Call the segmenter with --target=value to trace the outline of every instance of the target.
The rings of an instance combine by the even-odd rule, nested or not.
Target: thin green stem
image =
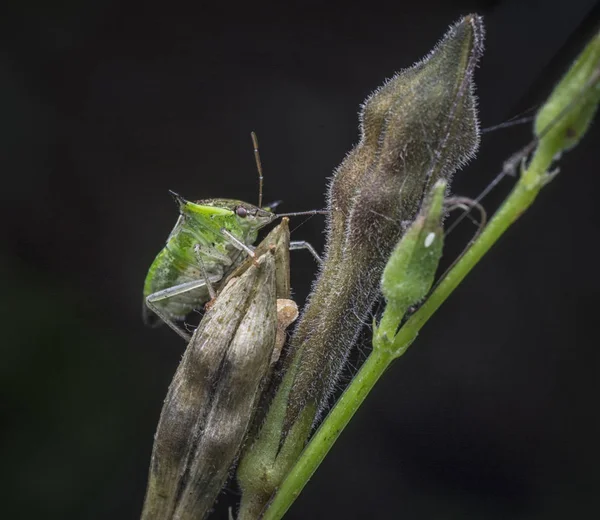
[[[280,487],[264,516],[262,520],[276,520],[281,519],[304,487],[371,390],[394,358],[387,352],[374,352],[368,358],[325,421],[317,431],[297,462]]]
[[[547,170],[551,164],[553,156],[546,147],[538,147],[528,169],[523,172],[519,181],[505,201],[478,238],[440,283],[420,308],[407,322],[400,330],[394,341],[396,348],[400,348],[408,342],[412,341],[419,331],[427,321],[503,234],[530,206],[545,183]]]

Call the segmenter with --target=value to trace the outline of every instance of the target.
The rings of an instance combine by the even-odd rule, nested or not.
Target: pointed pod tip
[[[440,177],[449,178],[451,174],[473,157],[479,145],[479,134],[473,76],[484,50],[484,31],[483,18],[476,14],[470,14],[451,25],[445,34],[425,57],[410,67],[400,71],[370,95],[362,105],[360,117],[361,142],[364,146],[383,150],[383,157],[399,158],[399,166],[406,166],[412,171],[418,171],[420,165],[426,165],[423,175],[435,180]],[[416,139],[417,135],[425,135],[427,139]],[[393,149],[403,151],[397,154]],[[415,164],[409,164],[413,158]]]
[[[439,179],[435,184],[425,201],[420,211],[429,219],[439,223],[442,215],[444,200],[448,186],[448,182],[444,179]]]
[[[473,54],[478,62],[482,55],[483,55],[484,47],[485,29],[482,16],[475,14],[469,14],[464,19],[464,23],[468,23],[471,27],[473,32]]]
[[[482,16],[472,13],[460,19],[452,25],[450,27],[442,39],[434,49],[431,54],[435,54],[438,49],[449,43],[451,44],[458,43],[462,49],[466,48],[466,53],[467,59],[464,65],[464,74],[468,76],[472,74],[483,54],[484,50],[485,29]]]

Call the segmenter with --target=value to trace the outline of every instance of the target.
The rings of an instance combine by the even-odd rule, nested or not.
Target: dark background
[[[104,0],[39,6],[13,2],[2,22],[2,137],[1,346],[0,377],[4,418],[0,457],[3,476],[3,518],[132,519],[139,516],[155,427],[166,390],[183,351],[183,342],[168,329],[148,330],[141,323],[142,285],[147,269],[174,223],[178,212],[166,190],[173,189],[191,199],[219,196],[257,202],[257,184],[249,131],[258,132],[265,172],[265,201],[283,199],[282,212],[323,207],[326,180],[357,139],[357,109],[362,100],[389,75],[421,58],[461,14],[483,13],[487,28],[486,53],[476,75],[483,127],[495,125],[539,104],[598,24],[600,9],[595,1],[543,2],[499,1],[360,3],[247,3],[113,2]],[[483,518],[540,519],[598,515],[598,355],[597,198],[600,126],[596,123],[580,146],[562,159],[562,174],[543,191],[537,203],[500,241],[424,329],[414,346],[383,378],[290,512],[288,518]],[[478,160],[456,175],[453,192],[474,197],[497,173],[504,159],[530,139],[530,124],[485,134]],[[293,283],[298,301],[305,299],[316,264],[305,252],[292,254]],[[323,220],[317,216],[293,231],[294,238],[309,240],[321,251]],[[457,254],[472,230],[467,224],[449,241],[448,259]],[[491,211],[506,193],[512,181],[505,181],[485,203]],[[225,506],[236,501],[231,492],[221,499],[216,518],[225,518]]]

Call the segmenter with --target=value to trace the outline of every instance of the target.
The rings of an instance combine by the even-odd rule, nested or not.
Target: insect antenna
[[[540,131],[538,135],[522,148],[512,155],[504,162],[502,170],[496,176],[484,189],[473,202],[479,204],[502,180],[506,176],[516,176],[518,167],[524,165],[528,157],[535,149],[540,139],[550,132],[554,126],[568,114],[593,87],[600,78],[600,68],[595,71],[575,97]],[[451,233],[462,220],[468,217],[474,206],[470,207],[454,221],[446,233],[446,236]]]
[[[327,210],[310,210],[308,211],[299,212],[283,213],[277,214],[277,217],[285,217],[302,216],[309,215],[307,216],[322,215],[326,215],[330,212]]]
[[[263,171],[259,151],[258,139],[256,133],[252,130],[251,135],[253,146],[255,160],[259,178],[259,190],[258,207],[262,209],[263,187]],[[301,216],[308,215],[312,216],[320,214],[326,215],[329,211],[325,210],[311,210],[309,211],[277,214],[277,218],[282,217]],[[273,209],[279,205],[282,201],[275,201],[268,206]]]
[[[531,107],[503,122],[492,126],[481,129],[480,132],[482,134],[490,133],[498,130],[530,122],[534,120],[535,115],[525,115],[538,110],[539,104]]]
[[[252,130],[251,135],[255,160],[259,178],[259,188],[258,207],[262,209],[263,187],[263,173],[261,161],[259,152],[258,141],[256,133]]]
[[[528,123],[534,120],[535,116],[527,116],[520,118],[516,119],[512,119],[496,125],[482,129],[480,132],[482,134],[489,133],[498,130],[522,124]]]

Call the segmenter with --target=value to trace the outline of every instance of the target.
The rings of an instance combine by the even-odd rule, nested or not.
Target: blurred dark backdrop
[[[174,224],[178,212],[167,192],[171,188],[192,199],[215,196],[257,201],[257,183],[249,132],[257,131],[265,168],[265,201],[283,199],[283,212],[323,207],[326,180],[357,139],[357,108],[366,95],[396,71],[423,57],[458,17],[473,11],[484,15],[487,28],[486,53],[476,76],[483,127],[495,125],[537,105],[599,24],[600,10],[597,1],[435,1],[382,3],[202,3],[97,0],[39,5],[12,2],[2,22],[2,224],[2,354],[0,369],[4,423],[2,430],[3,514],[6,518],[133,519],[139,516],[155,427],[166,390],[183,351],[183,342],[168,329],[145,329],[140,318],[144,273]],[[599,218],[595,208],[600,160],[598,123],[579,147],[563,158],[561,175],[544,190],[538,202],[507,234],[424,329],[414,347],[387,373],[290,512],[288,518],[452,518],[545,519],[600,514],[597,496],[599,454],[597,409],[599,356],[596,335],[600,285],[595,270]],[[456,175],[453,192],[474,197],[496,174],[504,159],[530,139],[530,124],[485,134],[478,160]],[[300,251],[291,257],[297,300],[304,301],[316,266],[310,256]],[[322,218],[312,218],[293,233],[322,249]],[[448,258],[457,254],[473,229],[466,225],[449,243]],[[485,203],[492,210],[511,186],[506,180]],[[236,498],[232,492],[222,497],[215,518],[221,518]],[[364,345],[354,364],[367,354]]]

